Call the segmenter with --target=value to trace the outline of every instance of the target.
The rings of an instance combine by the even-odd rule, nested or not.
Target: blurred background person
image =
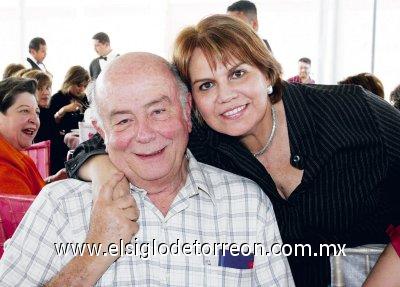
[[[35,137],[40,125],[39,114],[39,108],[35,97],[36,85],[35,80],[10,77],[0,82],[0,184],[0,192],[12,194],[38,194],[45,183],[31,158],[20,151],[30,147]]]
[[[47,72],[47,70],[43,62],[46,57],[47,53],[47,47],[46,43],[44,39],[40,37],[36,37],[31,40],[29,44],[29,52],[30,56],[27,59],[27,61],[32,68],[32,69],[36,69],[41,70],[45,72]]]
[[[55,120],[57,129],[57,136],[52,146],[52,174],[64,167],[64,162],[69,149],[64,142],[64,136],[72,130],[74,129],[78,129],[78,123],[83,120],[85,110],[90,105],[84,92],[89,82],[89,73],[82,66],[73,66],[67,71],[61,90],[52,96],[49,109]]]
[[[384,99],[384,88],[382,82],[374,75],[370,73],[362,73],[352,76],[350,76],[343,80],[338,82],[338,84],[342,85],[343,84],[348,84],[359,85],[383,99]]]
[[[258,22],[257,13],[257,9],[254,3],[251,2],[246,0],[242,0],[234,3],[230,5],[227,9],[227,14],[236,18],[240,19],[248,24],[257,32],[259,27]],[[266,39],[262,39],[270,52],[272,52],[272,50],[269,44],[269,43]]]
[[[400,110],[400,85],[399,85],[391,92],[390,97],[390,101],[393,103],[394,107]]]
[[[299,74],[288,79],[287,81],[291,83],[314,84],[315,84],[315,81],[310,77],[311,71],[311,59],[304,57],[299,59],[298,64]]]
[[[112,50],[109,37],[105,32],[100,32],[95,34],[92,38],[94,42],[94,48],[99,57],[92,61],[89,68],[90,76],[92,79],[96,79],[102,70],[104,70],[105,66],[116,57],[119,55]]]
[[[21,64],[12,63],[8,65],[7,65],[5,69],[4,70],[3,75],[3,79],[5,79],[12,76],[17,72],[26,68]]]

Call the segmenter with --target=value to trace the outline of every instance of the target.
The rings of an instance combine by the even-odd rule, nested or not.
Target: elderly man
[[[97,121],[93,122],[105,141],[110,158],[114,165],[126,175],[131,184],[130,194],[113,199],[113,189],[122,178],[122,174],[113,177],[92,203],[92,189],[91,184],[71,179],[49,185],[38,196],[6,248],[0,267],[0,281],[7,286],[41,285],[47,282],[49,286],[88,286],[96,283],[100,286],[261,286],[293,286],[293,280],[286,258],[281,255],[266,256],[264,251],[273,250],[274,243],[280,244],[281,240],[271,203],[258,186],[249,180],[198,162],[186,148],[191,127],[190,117],[191,99],[187,89],[169,64],[160,57],[145,53],[129,53],[118,58],[100,75],[94,100]],[[90,243],[82,255],[74,255],[70,247],[65,254],[58,255],[60,243]],[[102,243],[100,255],[91,257],[89,248]],[[259,253],[252,247],[258,242],[267,249]],[[248,247],[238,250],[233,249],[235,244]]]

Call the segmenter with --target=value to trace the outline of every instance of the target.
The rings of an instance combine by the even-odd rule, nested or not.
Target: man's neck
[[[183,161],[181,170],[175,175],[167,178],[150,182],[143,182],[135,185],[145,190],[149,199],[161,212],[165,217],[170,209],[170,207],[176,196],[183,187],[186,181],[187,176],[188,172],[188,161],[185,156]],[[135,180],[130,180],[131,182],[135,182]]]
[[[104,55],[101,56],[106,57],[112,52],[112,50],[110,47],[104,54]]]
[[[302,83],[308,83],[310,81],[310,77],[309,76],[304,78],[300,76],[300,79]]]

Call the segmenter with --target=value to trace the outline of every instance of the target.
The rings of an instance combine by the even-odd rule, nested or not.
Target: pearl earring
[[[273,89],[272,85],[269,85],[267,88],[267,94],[270,95],[273,93]]]

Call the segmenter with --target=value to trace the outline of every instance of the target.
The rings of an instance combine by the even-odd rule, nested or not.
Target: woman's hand
[[[68,178],[65,167],[64,169],[60,169],[57,173],[46,178],[45,181],[47,183],[51,183],[60,180],[66,179]]]
[[[65,112],[74,112],[82,108],[82,104],[80,104],[80,103],[76,101],[72,101],[71,103],[63,107]]]
[[[53,115],[57,123],[59,123],[61,119],[65,116],[66,113],[75,112],[81,109],[83,105],[76,101],[72,101],[71,103],[63,107]]]

